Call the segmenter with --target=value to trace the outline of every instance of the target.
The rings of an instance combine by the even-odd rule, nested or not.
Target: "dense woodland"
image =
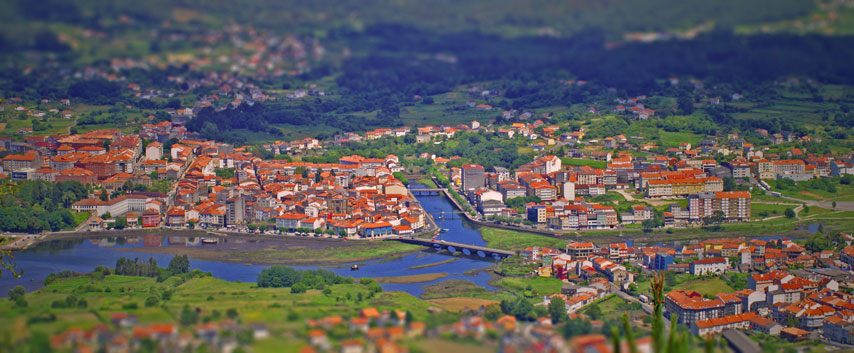
[[[471,32],[446,35],[399,25],[378,25],[361,32],[342,30],[331,32],[330,38],[351,43],[363,53],[347,60],[339,67],[325,70],[342,72],[335,81],[337,93],[334,97],[312,98],[294,102],[274,102],[201,114],[189,127],[209,138],[229,139],[222,131],[241,129],[279,134],[272,124],[314,125],[319,123],[345,130],[364,130],[376,126],[401,126],[400,110],[409,105],[426,103],[413,101],[414,95],[427,96],[448,92],[462,83],[489,82],[505,96],[494,104],[501,109],[524,109],[591,102],[609,95],[606,88],[616,88],[618,96],[637,94],[664,94],[691,102],[694,98],[689,86],[669,87],[660,80],[673,76],[699,78],[709,86],[720,86],[719,90],[748,93],[753,97],[769,96],[767,83],[790,77],[809,77],[825,83],[854,84],[854,67],[848,64],[854,57],[854,38],[844,37],[774,35],[740,36],[723,31],[702,35],[693,40],[677,40],[643,44],[629,44],[610,50],[603,49],[604,32],[596,30],[585,31],[566,39],[540,37],[511,39]],[[713,115],[720,125],[735,124],[728,111]],[[559,80],[585,79],[591,83],[581,87],[563,85]],[[455,63],[438,60],[423,54],[444,53],[457,59]],[[375,111],[376,118],[355,117],[349,114]],[[679,106],[684,114],[690,114],[694,109],[687,103]],[[754,124],[774,129],[774,121]],[[854,120],[847,115],[841,115],[844,124]]]
[[[327,286],[338,284],[354,283],[352,278],[340,276],[331,271],[322,269],[312,270],[296,270],[290,267],[280,266],[272,266],[263,270],[258,276],[257,283],[259,287],[269,287],[273,288],[290,287],[292,293],[303,293],[309,289],[318,289],[323,290]],[[381,287],[372,280],[368,279],[363,279],[363,284],[370,284],[372,291],[378,292],[382,291]]]
[[[21,232],[36,233],[45,230],[57,231],[75,225],[70,209],[73,203],[87,197],[89,191],[85,185],[75,181],[53,183],[37,180],[30,180],[18,182],[7,182],[0,191],[0,230],[7,232]]]

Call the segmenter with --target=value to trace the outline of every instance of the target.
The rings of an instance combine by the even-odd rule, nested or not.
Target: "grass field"
[[[586,159],[566,158],[561,158],[562,165],[567,166],[588,166],[593,168],[602,169],[606,168],[607,163],[603,161],[590,160]]]
[[[614,293],[587,306],[579,312],[589,316],[591,311],[590,308],[595,305],[599,307],[602,317],[596,319],[605,321],[621,319],[625,313],[629,313],[631,315],[645,315],[643,312],[640,304],[630,302],[621,298]]]
[[[767,180],[767,182],[771,188],[772,191],[776,191],[786,196],[803,200],[830,200],[843,201],[854,200],[854,185],[837,184],[836,187],[837,191],[832,193],[825,190],[810,187],[803,182],[796,183],[795,186],[783,190],[777,189],[777,180]]]
[[[423,287],[425,291],[421,294],[421,298],[426,299],[464,298],[475,298],[493,300],[499,300],[504,299],[510,296],[509,294],[497,292],[489,291],[485,288],[470,281],[451,279]]]
[[[757,219],[758,218],[763,218],[783,215],[786,209],[791,208],[797,207],[797,205],[788,205],[766,204],[753,202],[751,205],[751,218]]]
[[[504,277],[496,281],[495,285],[505,289],[519,296],[534,298],[560,293],[562,285],[562,281],[555,278],[533,277],[528,278],[514,277]]]
[[[730,293],[734,291],[734,289],[728,285],[728,283],[722,279],[718,278],[713,278],[709,279],[702,279],[687,281],[680,284],[674,287],[676,289],[683,289],[692,290],[706,296],[714,296],[720,293]]]
[[[90,212],[76,212],[71,214],[74,218],[74,224],[77,226],[81,225],[80,224],[88,219],[90,215]]]
[[[533,246],[564,248],[569,241],[560,238],[549,236],[502,229],[485,227],[480,227],[481,236],[487,241],[489,247],[510,250],[523,250],[528,247]]]
[[[426,274],[413,275],[405,276],[385,277],[381,277],[373,278],[379,283],[389,283],[402,284],[417,283],[430,282],[446,277],[449,273],[428,273]]]
[[[225,255],[225,259],[232,258],[255,263],[315,263],[319,261],[329,263],[335,263],[352,262],[397,255],[420,250],[420,246],[395,242],[373,242],[343,247],[327,247],[319,248],[297,247],[289,247],[287,252],[272,248],[241,252],[230,253]]]
[[[420,178],[416,180],[417,183],[423,185],[428,188],[435,188],[439,187],[435,184],[431,178]]]
[[[665,283],[665,293],[677,289],[684,289],[696,291],[702,295],[714,296],[720,293],[732,293],[735,289],[726,280],[716,277],[699,279],[697,277],[686,274],[678,274],[675,279],[675,283]],[[640,293],[650,294],[650,278],[646,277],[636,281]]]
[[[34,135],[54,135],[67,134],[69,126],[73,125],[74,121],[72,119],[56,118],[52,118],[45,122],[40,122],[40,125],[46,129],[36,131],[32,131]],[[21,138],[25,136],[21,134],[18,131],[23,128],[29,129],[33,129],[33,119],[28,118],[22,119],[12,117],[5,119],[5,126],[0,132],[0,137]]]
[[[440,299],[433,299],[426,301],[446,310],[457,312],[467,310],[476,310],[483,306],[498,303],[497,301],[484,299],[472,298],[442,298]]]
[[[660,131],[660,142],[662,146],[669,147],[678,147],[680,143],[685,142],[691,143],[692,147],[697,146],[704,137],[703,136],[688,132],[676,132]]]
[[[87,329],[105,322],[112,312],[124,311],[138,316],[141,324],[175,323],[183,306],[188,305],[201,311],[200,318],[208,317],[215,312],[224,313],[229,309],[237,310],[241,323],[265,322],[270,329],[273,342],[256,341],[255,351],[295,351],[307,342],[304,338],[290,336],[294,332],[301,332],[305,318],[317,318],[329,315],[351,317],[356,314],[359,308],[376,307],[382,310],[396,309],[409,311],[418,320],[426,320],[430,314],[427,310],[431,304],[402,292],[382,292],[371,296],[368,286],[357,283],[327,286],[330,292],[326,296],[317,289],[300,294],[292,294],[288,288],[259,288],[253,283],[236,283],[209,277],[188,279],[184,281],[176,276],[159,283],[152,278],[109,275],[102,279],[86,275],[79,277],[59,279],[34,292],[26,294],[27,308],[15,308],[10,300],[0,300],[0,324],[13,338],[26,337],[33,331],[53,333],[72,327]],[[52,308],[51,303],[64,300],[72,294],[88,303],[87,308]],[[161,300],[158,305],[147,307],[143,304],[147,298],[153,296],[160,298],[164,290],[173,292],[171,299]],[[56,315],[57,321],[26,324],[33,317],[43,317],[50,314]],[[287,342],[295,342],[279,346],[277,339]],[[138,308],[127,308],[128,303],[136,303]],[[183,327],[181,332],[190,332],[192,327]],[[297,318],[288,319],[289,313]]]

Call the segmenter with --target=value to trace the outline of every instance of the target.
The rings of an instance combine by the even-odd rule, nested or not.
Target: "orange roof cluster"
[[[741,314],[725,316],[698,321],[694,323],[697,327],[702,329],[714,327],[719,326],[725,326],[734,324],[746,321],[751,321],[759,315],[753,312],[747,312]]]

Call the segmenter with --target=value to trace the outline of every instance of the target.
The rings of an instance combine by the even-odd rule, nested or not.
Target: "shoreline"
[[[336,259],[332,258],[321,258],[310,256],[288,260],[264,260],[256,257],[274,251],[287,251],[287,249],[279,249],[275,244],[262,249],[247,250],[231,249],[211,249],[192,247],[148,247],[126,248],[115,248],[110,250],[125,252],[141,252],[153,254],[186,255],[192,260],[210,261],[253,266],[271,266],[276,265],[309,267],[314,266],[334,266],[339,267],[351,264],[363,264],[368,261],[381,260],[393,257],[397,257],[424,250],[418,249],[392,255],[362,256]]]
[[[454,262],[458,260],[460,258],[456,257],[455,257],[448,259],[434,263],[419,265],[414,265],[407,268],[410,270],[420,269],[427,268],[442,265]]]
[[[420,274],[399,276],[377,277],[372,277],[377,283],[382,284],[411,284],[432,282],[449,276],[447,272],[441,272],[439,273],[434,273]]]

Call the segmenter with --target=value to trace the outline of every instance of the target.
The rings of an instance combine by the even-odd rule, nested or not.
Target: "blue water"
[[[55,241],[44,243],[38,247],[14,254],[16,263],[24,270],[22,278],[14,279],[7,270],[0,276],[0,296],[6,296],[9,289],[21,284],[29,291],[42,287],[42,281],[48,274],[66,270],[82,273],[90,272],[97,266],[114,267],[117,259],[121,257],[147,259],[154,258],[160,266],[166,266],[173,256],[169,254],[157,254],[133,250],[116,251],[112,249],[130,249],[146,246],[207,246],[170,243],[168,236],[143,236],[132,238],[129,242],[122,238]],[[419,269],[409,269],[410,266],[438,263],[454,257],[429,251],[424,251],[388,261],[376,260],[361,264],[359,271],[351,271],[349,266],[331,267],[326,268],[341,275],[357,278],[399,276],[446,272],[448,276],[431,282],[407,284],[382,284],[385,291],[402,291],[417,296],[423,293],[424,286],[452,279],[468,280],[478,285],[492,289],[486,282],[491,278],[486,272],[479,272],[474,275],[465,275],[466,271],[486,268],[492,263],[463,257],[453,262]],[[475,245],[485,245],[484,241],[475,226],[460,218],[449,201],[440,195],[417,197],[425,210],[433,215],[439,227],[449,231],[440,235],[440,239]],[[191,259],[190,268],[212,273],[214,277],[232,281],[254,282],[261,271],[268,266],[239,264]],[[304,266],[299,269],[318,268]]]

